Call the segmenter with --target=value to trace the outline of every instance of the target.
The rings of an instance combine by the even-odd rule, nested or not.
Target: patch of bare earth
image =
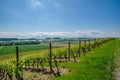
[[[50,73],[50,68],[48,67],[44,67],[44,69],[40,68],[39,69],[37,68],[32,69],[34,68],[26,68],[23,73],[23,76],[24,80],[50,80],[54,77],[53,74]],[[64,68],[59,68],[59,70],[60,76],[68,72],[68,70]],[[56,73],[57,75],[57,69],[55,68],[53,68],[55,74]]]

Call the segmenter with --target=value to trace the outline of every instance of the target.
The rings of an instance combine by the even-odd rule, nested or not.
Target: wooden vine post
[[[84,40],[84,45],[85,49],[84,47],[84,53],[86,53],[86,40]]]
[[[55,77],[54,69],[53,71],[52,64],[52,50],[51,43],[49,44],[50,48],[49,61],[50,69],[50,73],[54,75]]]
[[[69,40],[68,47],[68,61],[70,61],[70,42]]]
[[[16,46],[16,67],[20,66],[19,65],[19,53],[18,46]]]
[[[89,47],[90,45],[90,38],[89,40]]]
[[[98,46],[100,46],[100,41],[99,43],[100,39],[99,37],[98,40]]]
[[[79,50],[78,55],[80,58],[80,51],[81,45],[81,41],[79,41]]]
[[[90,52],[91,50],[90,41],[91,41],[89,38],[89,47],[88,48]]]
[[[94,48],[96,48],[96,39],[94,39]]]
[[[17,45],[16,48],[16,76],[17,80],[23,80],[23,78],[21,74],[19,73],[22,73],[18,71],[20,71],[19,64],[19,49]]]

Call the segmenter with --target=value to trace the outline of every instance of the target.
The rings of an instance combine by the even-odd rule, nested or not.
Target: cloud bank
[[[104,32],[96,30],[85,30],[87,31],[82,31],[68,32],[38,32],[40,31],[36,32],[28,33],[24,33],[10,32],[0,32],[0,37],[3,38],[12,38],[10,37],[19,38],[39,38],[54,37],[67,37],[67,38],[71,37],[75,38],[80,37],[120,37],[120,33],[112,32]]]

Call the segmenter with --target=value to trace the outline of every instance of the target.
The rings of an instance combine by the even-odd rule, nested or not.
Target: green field
[[[40,45],[34,44],[36,45],[20,45],[18,46],[19,48],[19,52],[25,52],[38,50],[47,49],[50,47],[46,45]],[[0,47],[0,55],[5,55],[15,53],[16,51],[15,47],[17,46],[1,46]]]

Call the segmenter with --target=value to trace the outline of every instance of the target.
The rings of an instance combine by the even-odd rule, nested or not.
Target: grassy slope
[[[63,63],[61,64],[60,62],[59,66],[65,66],[67,69],[71,71],[72,72],[69,72],[66,74],[60,77],[56,78],[53,79],[56,80],[111,80],[112,76],[113,61],[115,45],[115,40],[114,40],[112,41],[111,41],[107,43],[106,44],[101,46],[101,47],[96,49],[90,53],[89,52],[86,56],[82,56],[79,58],[80,62],[74,63]]]
[[[19,51],[21,52],[32,51],[44,49],[48,49],[49,47],[50,46],[38,45],[19,45]],[[4,46],[2,47],[1,47],[0,51],[0,55],[3,55],[15,53],[15,46]]]

